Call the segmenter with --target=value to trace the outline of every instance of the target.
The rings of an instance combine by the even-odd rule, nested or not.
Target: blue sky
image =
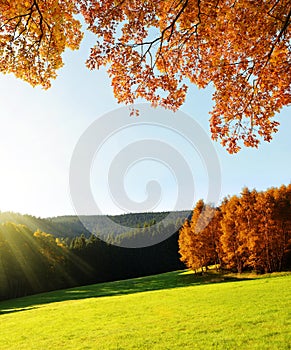
[[[64,56],[65,60],[65,67],[59,71],[59,75],[50,90],[44,91],[39,88],[34,88],[10,75],[0,75],[0,162],[1,166],[0,179],[0,211],[12,211],[44,217],[62,215],[75,214],[70,195],[69,182],[69,173],[71,157],[78,140],[91,123],[110,111],[121,107],[114,99],[109,80],[104,70],[91,72],[86,68],[84,63],[92,43],[91,38],[86,38],[78,52],[67,51]],[[211,141],[208,121],[212,103],[210,89],[201,91],[191,86],[186,102],[181,110],[187,114],[201,125],[217,153],[221,169],[221,199],[228,194],[237,194],[245,186],[259,190],[290,183],[291,179],[291,164],[290,160],[291,144],[290,130],[291,128],[290,107],[283,110],[277,118],[281,124],[271,143],[262,143],[258,149],[243,149],[239,154],[230,155],[217,143]],[[143,165],[139,163],[135,171],[130,167],[125,182],[126,189],[133,200],[140,201],[145,194],[146,182],[157,177],[163,190],[161,200],[154,210],[172,210],[177,192],[172,175],[167,176],[167,168],[163,169],[160,164],[148,161]],[[121,138],[111,139],[109,144],[104,148],[104,154],[96,158],[92,168],[92,177],[106,183],[106,175],[101,173],[106,170],[105,161],[108,157],[111,147],[117,151],[132,141],[137,140],[139,134],[126,134],[127,143]],[[195,200],[205,196],[207,184],[203,174],[203,165],[199,165],[193,153],[192,162],[196,162],[195,179]],[[102,185],[94,195],[102,204],[102,212],[108,214],[125,212],[112,202]],[[174,146],[191,159],[191,150],[187,150],[187,145],[181,140]],[[145,132],[146,137],[159,137],[159,130],[147,128]],[[97,178],[104,175],[103,180]],[[93,182],[92,189],[96,188]]]

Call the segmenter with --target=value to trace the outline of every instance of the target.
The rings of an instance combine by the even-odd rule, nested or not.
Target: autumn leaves
[[[47,90],[51,85],[51,80],[56,78],[57,74],[57,70],[63,66],[62,54],[66,48],[78,49],[83,35],[80,30],[81,26],[80,22],[73,17],[77,12],[74,2],[66,0],[62,1],[53,0],[45,1],[32,0],[28,1],[9,1],[0,2],[0,72],[5,73],[12,73],[17,77],[26,81],[33,86],[40,85]]]
[[[195,84],[202,89],[211,84],[215,89],[213,97],[215,104],[211,113],[210,126],[213,139],[220,140],[230,153],[239,152],[241,145],[257,147],[260,140],[270,141],[273,133],[277,131],[278,122],[273,119],[274,115],[291,102],[290,86],[291,82],[290,53],[290,2],[286,0],[278,0],[254,2],[246,0],[230,1],[203,0],[199,1],[178,0],[170,1],[116,1],[108,0],[95,4],[89,4],[83,0],[82,12],[88,20],[89,28],[99,39],[88,61],[88,66],[91,70],[101,65],[108,66],[115,95],[119,102],[133,104],[139,97],[153,103],[176,111],[184,102],[187,92],[188,82]]]
[[[63,64],[61,55],[66,48],[78,49],[82,36],[80,21],[76,19],[76,15],[81,15],[89,31],[96,35],[96,41],[87,63],[88,69],[97,69],[101,66],[107,66],[116,100],[121,103],[132,104],[139,98],[175,111],[184,103],[189,84],[194,84],[201,88],[211,85],[215,90],[213,97],[215,104],[211,113],[210,128],[213,139],[221,142],[230,153],[239,152],[241,145],[257,147],[260,140],[270,141],[278,126],[278,122],[273,119],[276,113],[291,102],[290,28],[291,12],[289,0],[252,1],[246,0],[227,1],[207,0],[192,1],[188,0],[158,1],[131,0],[75,1],[40,0],[14,1],[8,0],[0,3],[0,72],[11,73],[35,86],[40,85],[47,89]]]
[[[269,272],[280,271],[290,263],[291,247],[291,185],[278,188],[272,188],[264,192],[250,191],[246,188],[242,191],[241,196],[233,196],[225,199],[219,208],[213,208],[199,201],[194,210],[190,221],[186,221],[180,232],[179,247],[182,261],[192,270],[205,269],[211,264],[218,264],[222,267],[234,270],[240,273],[245,270],[253,270],[261,272]],[[204,220],[210,223],[206,226],[202,224]]]

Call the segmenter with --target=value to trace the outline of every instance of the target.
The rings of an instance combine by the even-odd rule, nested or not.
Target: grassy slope
[[[274,277],[266,276],[255,279],[239,280],[234,277],[224,278],[218,275],[198,277],[184,272],[173,272],[167,274],[111,283],[95,285],[43,294],[0,303],[0,349],[156,349],[291,349],[291,274],[281,275]]]

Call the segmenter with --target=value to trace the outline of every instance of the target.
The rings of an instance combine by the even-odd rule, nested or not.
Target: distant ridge
[[[126,233],[131,228],[150,226],[155,223],[159,224],[162,220],[164,224],[169,224],[170,222],[177,221],[182,224],[184,220],[188,216],[191,211],[185,211],[133,213],[114,215],[82,215],[81,217],[82,223],[77,215],[68,215],[45,218],[41,218],[30,215],[11,212],[0,212],[0,224],[8,222],[27,226],[32,231],[40,230],[44,232],[52,234],[57,237],[72,238],[84,234],[84,236],[88,238],[92,233],[101,237],[110,234],[118,235]],[[171,221],[167,220],[167,216],[171,213]],[[114,223],[120,224],[118,228]]]

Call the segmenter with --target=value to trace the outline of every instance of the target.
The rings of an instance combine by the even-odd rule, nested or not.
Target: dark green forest
[[[179,269],[184,267],[179,258],[178,249],[178,232],[185,219],[187,212],[176,212],[171,215],[173,221],[165,220],[160,223],[169,213],[152,213],[130,214],[111,217],[123,226],[123,232],[113,233],[110,221],[101,216],[86,217],[86,226],[90,224],[93,232],[97,232],[103,238],[107,237],[107,242],[86,230],[77,217],[72,216],[44,219],[12,213],[0,213],[0,299],[13,298],[46,291],[88,284],[149,275]],[[118,245],[126,246],[127,240],[141,239],[143,235],[156,241],[158,235],[162,238],[166,235],[171,236],[160,243],[144,248],[124,248]],[[128,233],[126,228],[140,228],[135,231]],[[102,228],[102,222],[106,222],[106,226]]]

